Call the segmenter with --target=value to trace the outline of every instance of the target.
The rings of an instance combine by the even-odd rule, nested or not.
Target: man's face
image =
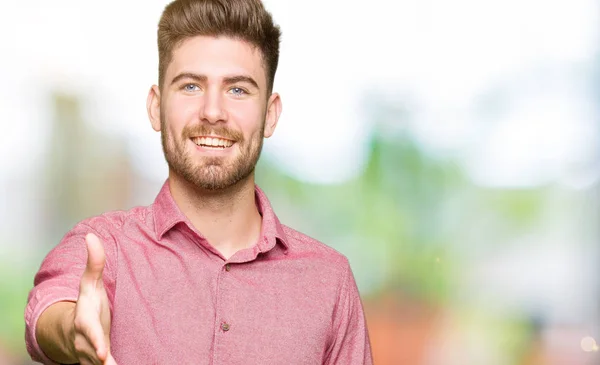
[[[266,76],[260,51],[246,42],[224,37],[219,38],[199,36],[186,40],[174,50],[172,60],[166,71],[162,88],[154,100],[159,105],[154,110],[154,121],[150,105],[152,93],[159,90],[154,86],[149,95],[149,111],[155,129],[160,128],[163,148],[170,170],[198,188],[209,190],[225,189],[249,177],[253,172],[262,148],[263,138],[271,136],[279,115],[280,103],[278,95],[267,96]],[[156,123],[156,112],[158,112],[160,123]]]

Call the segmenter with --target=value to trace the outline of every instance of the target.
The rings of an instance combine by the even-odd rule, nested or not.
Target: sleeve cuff
[[[78,297],[78,292],[70,288],[58,288],[54,287],[50,292],[46,291],[38,291],[33,295],[26,308],[25,317],[26,327],[25,336],[26,348],[32,359],[37,362],[50,365],[60,365],[46,356],[38,343],[36,337],[36,330],[37,322],[42,313],[51,305],[63,301],[67,301],[76,302]]]

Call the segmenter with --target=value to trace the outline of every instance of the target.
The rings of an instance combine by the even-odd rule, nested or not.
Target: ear
[[[264,137],[268,138],[272,136],[282,111],[282,104],[280,96],[278,93],[273,93],[268,100],[266,117],[265,120]]]
[[[157,85],[153,85],[150,89],[147,99],[147,113],[153,129],[158,132],[161,131],[161,125],[160,114],[161,116],[160,107],[160,91]]]

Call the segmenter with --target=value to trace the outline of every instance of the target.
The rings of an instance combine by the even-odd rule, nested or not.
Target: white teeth
[[[220,147],[225,148],[229,147],[234,143],[231,141],[219,138],[209,137],[194,137],[196,138],[192,138],[192,140],[195,144],[199,146]]]

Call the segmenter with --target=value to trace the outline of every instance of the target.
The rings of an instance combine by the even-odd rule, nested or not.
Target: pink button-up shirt
[[[48,306],[59,301],[77,301],[80,278],[85,267],[87,254],[84,238],[87,233],[93,232],[103,241],[106,254],[104,281],[111,308],[111,351],[118,364],[196,364],[372,364],[371,351],[362,305],[354,278],[347,259],[335,250],[280,223],[264,193],[256,186],[256,202],[263,219],[261,237],[253,247],[241,250],[227,260],[205,240],[178,208],[171,195],[167,181],[151,206],[108,213],[82,221],[72,229],[44,260],[34,282],[25,312],[27,349],[34,360],[53,365],[40,349],[35,338],[36,322],[40,315]]]

